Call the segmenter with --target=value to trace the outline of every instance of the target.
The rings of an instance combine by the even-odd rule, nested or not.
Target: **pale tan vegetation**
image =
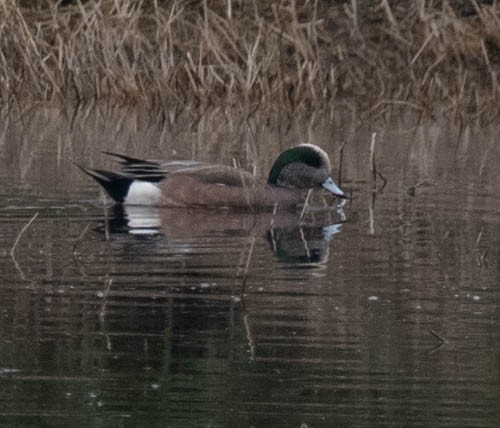
[[[359,1],[282,0],[274,2],[263,0],[153,0],[149,1],[129,0],[66,1],[64,6],[55,2],[24,2],[5,0],[0,3],[0,102],[24,104],[28,101],[53,101],[86,103],[98,100],[125,105],[143,104],[166,114],[175,109],[205,109],[222,104],[250,109],[272,105],[290,112],[315,108],[330,112],[341,107],[377,113],[395,105],[425,113],[450,112],[461,117],[495,117],[499,114],[498,79],[500,60],[500,7],[475,0]]]

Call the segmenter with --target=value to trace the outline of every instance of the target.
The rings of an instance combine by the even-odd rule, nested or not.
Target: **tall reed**
[[[221,104],[250,108],[270,105],[293,112],[299,109],[334,109],[340,106],[380,112],[394,105],[429,113],[444,110],[466,117],[487,116],[494,119],[500,111],[498,77],[500,63],[500,9],[496,3],[483,4],[478,1],[364,1],[322,2],[318,0],[282,0],[275,2],[260,0],[110,0],[52,2],[24,2],[4,0],[0,5],[0,103],[23,103],[36,101],[87,102],[99,100],[126,105],[140,103],[165,112],[178,108],[204,109]]]

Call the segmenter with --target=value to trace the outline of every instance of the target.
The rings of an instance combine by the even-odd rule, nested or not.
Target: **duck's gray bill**
[[[340,198],[346,198],[346,196],[342,190],[337,186],[331,177],[330,177],[322,183],[322,187],[326,189],[332,193],[333,194]]]

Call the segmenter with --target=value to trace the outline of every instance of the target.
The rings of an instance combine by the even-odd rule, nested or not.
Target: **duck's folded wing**
[[[163,162],[161,161],[140,159],[120,154],[109,152],[103,152],[120,159],[121,168],[123,173],[130,178],[153,182],[160,182],[172,174],[189,176],[203,182],[223,186],[246,186],[255,184],[255,179],[253,175],[245,171],[224,165],[212,164],[188,160]]]
[[[256,180],[254,176],[248,172],[243,170],[223,165],[198,163],[198,164],[176,169],[173,173],[176,175],[185,175],[198,180],[203,183],[221,186],[241,187],[252,186],[256,185]]]
[[[190,168],[207,164],[194,161],[179,161],[165,162],[154,160],[150,160],[135,158],[126,155],[110,152],[103,152],[105,153],[119,159],[121,166],[122,173],[130,178],[153,182],[159,182],[166,178],[167,175]]]

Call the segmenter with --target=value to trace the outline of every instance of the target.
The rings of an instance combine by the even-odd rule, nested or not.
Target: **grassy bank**
[[[498,80],[500,61],[500,7],[475,0],[454,1],[428,0],[398,2],[358,0],[332,2],[309,0],[282,0],[278,2],[237,0],[109,0],[63,3],[6,0],[0,3],[0,102],[22,104],[32,101],[58,100],[85,103],[101,99],[127,105],[140,103],[166,112],[174,108],[206,109],[221,104],[237,107],[277,106],[291,112],[315,108],[333,111],[341,106],[364,111],[381,112],[395,104],[426,113],[445,110],[463,118],[485,117],[494,120],[500,111]]]

